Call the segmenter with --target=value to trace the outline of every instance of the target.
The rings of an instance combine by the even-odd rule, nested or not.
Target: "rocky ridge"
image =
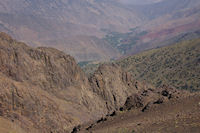
[[[154,98],[153,102],[161,102],[176,96],[184,96],[186,93],[181,93],[175,89],[171,89],[167,87],[161,87],[162,92],[147,84],[135,80],[131,74],[122,70],[117,64],[107,64],[101,65],[88,79],[85,75],[75,61],[73,57],[53,48],[46,48],[42,47],[36,48],[32,48],[21,42],[18,42],[5,33],[0,33],[0,123],[5,121],[15,125],[16,128],[16,132],[31,132],[35,133],[39,132],[50,133],[48,132],[57,133],[72,132],[75,127],[87,123],[103,119],[108,115],[113,115],[114,112],[118,110],[126,110],[142,105],[141,107],[145,108],[148,104],[146,98],[142,95],[150,95],[150,99]],[[12,129],[5,129],[0,126],[0,131],[8,132]],[[139,95],[136,98],[135,95]],[[162,96],[160,100],[158,99]]]
[[[126,98],[131,95],[131,93],[136,92],[146,86],[144,85],[136,85],[139,83],[134,80],[130,74],[121,70],[117,65],[102,65],[95,73],[95,74],[88,79],[76,63],[72,57],[64,53],[53,48],[46,48],[42,47],[38,48],[32,48],[21,42],[18,42],[5,33],[0,33],[0,91],[0,112],[1,117],[10,120],[21,127],[27,132],[70,132],[74,126],[87,122],[96,120],[118,109],[124,105]]]

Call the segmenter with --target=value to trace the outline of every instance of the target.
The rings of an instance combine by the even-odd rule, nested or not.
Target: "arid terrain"
[[[9,132],[20,133],[26,132],[31,133],[42,133],[56,132],[63,133],[70,132],[74,133],[80,130],[82,132],[127,132],[134,131],[138,132],[159,131],[184,131],[195,132],[199,131],[199,103],[200,97],[199,92],[195,92],[191,93],[187,91],[177,89],[166,85],[156,88],[151,85],[135,80],[131,73],[125,71],[115,64],[103,64],[91,75],[88,78],[76,63],[73,57],[53,48],[48,48],[42,47],[36,48],[32,48],[21,42],[15,40],[5,33],[0,33],[0,124],[0,132],[9,133]]]
[[[16,128],[22,129],[26,132],[34,132],[32,133],[41,132],[71,132],[74,127],[81,124],[100,119],[100,118],[112,113],[117,109],[124,105],[126,98],[134,92],[147,87],[147,85],[138,82],[128,73],[124,71],[118,66],[114,64],[108,65],[102,65],[94,74],[87,78],[75,61],[74,58],[64,53],[53,48],[47,48],[43,47],[37,48],[32,48],[23,43],[17,41],[13,39],[8,35],[2,32],[0,35],[0,113],[2,122],[5,120],[8,124],[15,125]],[[4,124],[0,129],[10,132],[10,128],[5,129]]]
[[[0,133],[200,133],[200,0],[13,0],[0,0]]]
[[[164,103],[160,105],[155,106],[144,112],[140,110],[131,110],[127,112],[117,112],[115,116],[107,118],[107,120],[94,126],[94,127],[89,130],[89,132],[100,133],[114,133],[118,132],[123,133],[148,133],[152,132],[159,133],[173,132],[180,133],[199,133],[200,129],[200,115],[199,117],[200,109],[200,94],[196,94],[185,98],[181,98],[178,100],[173,100],[169,102]],[[84,131],[82,132],[86,132],[88,131]]]

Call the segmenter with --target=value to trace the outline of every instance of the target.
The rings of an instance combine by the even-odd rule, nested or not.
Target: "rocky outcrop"
[[[120,67],[115,64],[108,64],[110,65],[103,64],[105,65],[101,65],[99,68],[89,79],[91,85],[92,91],[100,97],[102,101],[106,104],[106,108],[108,109],[108,114],[113,112],[113,111],[117,110],[124,105],[125,102],[127,97],[129,97],[131,94],[136,93],[140,90],[146,88],[147,86],[146,84],[142,84],[137,81],[132,77],[130,73],[126,72],[123,71]]]
[[[142,112],[144,112],[153,106],[160,104],[162,104],[168,102],[168,101],[177,99],[189,96],[190,93],[186,91],[181,91],[169,86],[164,85],[160,87],[155,89],[156,88],[148,88],[144,90],[141,90],[137,93],[132,94],[132,95],[127,98],[125,103],[123,107],[121,110],[141,109]]]
[[[88,79],[76,63],[74,58],[58,50],[51,48],[46,48],[42,47],[38,48],[32,48],[23,43],[17,41],[4,33],[0,33],[0,117],[9,121],[15,124],[26,132],[41,133],[39,132],[47,133],[51,132],[53,133],[57,132],[62,133],[70,132],[79,130],[81,124],[98,120],[104,120],[105,115],[114,115],[116,110],[122,109],[130,109],[136,107],[141,107],[145,110],[150,105],[148,98],[153,99],[154,104],[163,102],[163,99],[169,99],[176,96],[175,93],[179,93],[174,89],[171,90],[167,89],[161,90],[149,89],[153,87],[137,81],[129,73],[124,71],[118,66],[114,64],[108,64],[102,65]]]
[[[1,32],[0,37],[0,84],[0,101],[2,108],[3,116],[11,119],[18,120],[23,123],[22,125],[28,129],[38,129],[43,131],[41,132],[65,132],[71,129],[74,125],[82,122],[87,119],[83,117],[78,118],[84,114],[86,118],[90,115],[87,108],[81,105],[81,99],[88,93],[82,89],[87,87],[87,80],[81,70],[76,64],[75,60],[71,56],[67,55],[62,52],[55,49],[49,48],[36,48],[36,49],[28,47],[26,44],[18,42]],[[83,113],[80,111],[76,111],[81,108]]]
[[[42,47],[38,48],[32,48],[23,43],[17,41],[4,33],[0,33],[0,115],[12,121],[17,124],[21,123],[20,125],[26,132],[68,132],[72,131],[73,127],[87,122],[96,120],[114,112],[116,110],[123,106],[127,97],[146,86],[134,80],[130,74],[121,70],[117,65],[103,65],[88,79],[76,63],[72,57],[62,52],[52,48],[46,48]]]

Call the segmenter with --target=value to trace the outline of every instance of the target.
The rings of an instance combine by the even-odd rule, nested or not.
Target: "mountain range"
[[[194,0],[83,0],[0,0],[0,133],[103,133],[107,132],[112,133],[121,132],[125,133],[146,132],[164,132],[199,133],[200,129],[200,107],[200,32],[200,0]]]
[[[8,0],[0,2],[0,9],[1,31],[2,29],[12,35],[16,38],[22,41],[27,42],[33,46],[50,45],[57,47],[56,45],[60,45],[62,50],[76,57],[82,57],[78,55],[80,51],[85,49],[86,59],[92,55],[96,54],[96,59],[100,59],[97,56],[110,55],[105,52],[101,52],[101,54],[96,53],[99,49],[96,48],[96,45],[103,45],[95,42],[94,36],[99,37],[103,36],[101,29],[114,29],[120,31],[125,31],[140,21],[136,14],[132,13],[131,9],[127,9],[119,4],[111,0],[107,1],[80,0],[64,0],[55,1],[49,0],[45,1],[39,0],[19,0],[15,1]],[[76,40],[76,44],[71,44],[71,39]],[[108,47],[106,43],[105,44],[104,49]],[[87,50],[88,47],[90,47],[88,51]],[[70,44],[72,48],[69,47]]]
[[[119,0],[71,0],[56,0],[58,1],[48,0],[44,1],[40,0],[17,0],[13,1],[9,0],[2,0],[0,3],[0,30],[10,34],[15,38],[36,47],[39,46],[48,46],[57,48],[75,57],[79,61],[108,60],[114,58],[118,58],[122,56],[136,53],[148,49],[161,46],[160,42],[190,31],[198,30],[199,26],[199,6],[200,2],[197,0],[177,0],[171,1],[165,0],[161,1],[153,0],[147,0],[142,2],[142,3],[137,0],[131,2],[123,2]],[[133,34],[128,36],[128,39],[124,40],[125,44],[115,47],[109,41],[105,41],[104,38],[114,32],[122,34],[128,34],[130,30],[137,27],[137,31],[133,31]],[[129,46],[126,45],[126,40],[135,40],[136,37],[136,41],[131,41]],[[126,49],[132,49],[127,52]],[[147,34],[139,34],[143,32]]]

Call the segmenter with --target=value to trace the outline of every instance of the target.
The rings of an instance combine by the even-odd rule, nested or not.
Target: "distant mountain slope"
[[[185,36],[191,36],[187,38],[192,39],[198,37],[200,37],[199,30],[200,32],[200,6],[198,7],[186,9],[184,7],[182,10],[174,11],[173,13],[169,14],[163,15],[150,21],[143,25],[135,28],[130,29],[130,31],[126,33],[112,32],[108,32],[108,34],[103,38],[107,41],[120,52],[125,55],[130,55],[138,53],[142,51],[154,48],[160,47],[178,42],[181,38],[182,37],[186,39],[187,39]]]
[[[199,11],[200,4],[199,0],[146,0],[142,1],[136,0],[130,2],[134,4],[123,4],[122,0],[44,0],[0,0],[0,30],[11,34],[14,38],[32,45],[33,46],[52,46],[57,48],[74,56],[79,61],[103,60],[103,61],[118,57],[121,53],[130,54],[137,53],[144,50],[157,47],[159,43],[177,35],[199,29],[200,24],[199,17]],[[130,29],[136,28],[137,27],[141,33],[133,33],[128,39],[122,40],[123,45],[114,44],[118,47],[110,46],[103,38],[110,33],[116,32],[121,34],[129,32]],[[146,34],[140,34],[142,33],[148,33]],[[118,48],[121,50],[117,51]]]
[[[147,4],[133,7],[142,12],[143,12],[144,15],[151,19],[159,17],[167,14],[171,14],[178,11],[192,8],[197,7],[200,5],[200,1],[198,0],[167,0],[157,0],[157,3],[156,1],[147,0],[149,4]],[[134,2],[133,3],[134,5]]]
[[[138,5],[144,5],[158,3],[163,1],[165,0],[117,0],[120,1],[120,2],[125,4]]]
[[[34,46],[44,46],[52,45],[51,41],[56,43],[52,44],[55,46],[59,45],[60,50],[67,49],[66,53],[73,54],[78,61],[87,60],[99,60],[100,56],[105,56],[100,59],[104,60],[106,56],[110,57],[109,53],[101,52],[97,52],[103,49],[107,49],[109,46],[99,44],[95,42],[93,36],[100,38],[104,35],[103,29],[107,29],[122,32],[126,31],[130,28],[135,26],[141,22],[141,16],[125,6],[118,3],[113,0],[62,0],[20,0],[0,0],[0,30],[6,32],[10,34],[17,39],[28,43]],[[92,48],[85,52],[83,56],[77,54],[85,50],[85,49],[82,45]],[[71,43],[72,38],[80,47],[74,46]],[[93,57],[91,56],[94,52],[99,53]],[[111,54],[114,51],[110,49]],[[79,36],[87,36],[83,37],[79,38]],[[66,46],[70,44],[70,48]],[[95,45],[99,45],[97,49]],[[95,43],[91,43],[92,40]],[[95,56],[99,56],[96,59]]]
[[[190,91],[199,90],[200,88],[200,39],[195,39],[197,40],[185,41],[171,46],[150,50],[151,51],[146,51],[136,55],[123,59],[119,60],[118,63],[119,64],[126,70],[130,71],[137,79],[146,81],[155,85],[155,86],[159,86],[163,84],[169,84],[181,89],[192,90]]]
[[[70,36],[66,38],[54,40],[49,40],[44,42],[45,45],[47,43],[49,47],[53,47],[61,50],[67,53],[70,53],[71,56],[76,57],[76,58],[79,62],[82,61],[99,61],[99,60],[103,61],[107,61],[113,58],[119,58],[121,55],[121,53],[119,52],[114,48],[106,41],[98,38],[99,37],[92,36],[79,35],[75,36]]]

